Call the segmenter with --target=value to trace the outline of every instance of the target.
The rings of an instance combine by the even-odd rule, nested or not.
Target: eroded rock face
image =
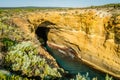
[[[60,12],[50,12],[30,13],[25,15],[25,21],[20,20],[20,23],[18,17],[18,22],[15,21],[16,18],[12,18],[13,23],[17,25],[23,29],[25,28],[27,32],[34,37],[36,36],[35,34],[35,30],[39,27],[44,27],[47,29],[49,28],[49,30],[44,30],[46,32],[42,32],[42,29],[41,32],[38,34],[44,33],[46,37],[46,42],[42,36],[41,37],[45,42],[42,44],[47,43],[46,45],[54,51],[58,51],[52,54],[54,55],[55,54],[62,53],[59,55],[65,57],[65,56],[69,57],[69,59],[73,60],[77,60],[91,67],[96,70],[106,73],[107,73],[113,76],[120,78],[120,16],[114,16],[111,14],[106,12],[94,10],[83,11],[81,10],[76,13],[74,12],[76,11]],[[35,29],[33,32],[32,31],[31,33],[29,28]],[[24,24],[25,25],[20,25],[20,24]],[[29,22],[24,22],[27,21]],[[29,23],[29,27],[28,25]]]
[[[106,26],[104,26],[104,22],[100,21],[102,23],[100,24],[93,25],[90,29],[89,27],[91,26],[85,26],[88,27],[88,31],[86,32],[82,30],[75,30],[72,28],[73,30],[61,29],[63,30],[58,29],[60,30],[55,29],[51,29],[48,35],[48,41],[51,45],[53,43],[57,45],[64,46],[70,49],[73,49],[74,52],[71,54],[74,56],[72,56],[68,54],[62,54],[65,56],[70,56],[72,60],[77,58],[81,60],[82,60],[82,62],[88,65],[93,67],[93,68],[101,71],[112,75],[120,78],[120,64],[119,62],[120,58],[119,53],[120,55],[119,49],[120,51],[119,44],[120,46],[119,41],[120,39],[118,38],[119,36],[118,27],[116,31],[117,24],[113,25],[115,26],[113,31],[109,31],[107,28],[108,31],[105,30]],[[93,26],[96,26],[97,28],[96,30]],[[50,47],[54,49],[54,47],[50,46]],[[93,30],[96,32],[91,32]],[[62,53],[66,53],[68,52],[64,52]],[[100,20],[103,19],[102,17]],[[109,24],[108,27],[110,27]],[[76,54],[73,54],[74,53]]]

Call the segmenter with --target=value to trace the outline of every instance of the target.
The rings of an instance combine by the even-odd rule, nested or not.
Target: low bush
[[[24,78],[18,75],[13,75],[8,71],[4,70],[0,70],[0,80],[30,80],[28,78]]]
[[[8,53],[5,58],[5,62],[7,63],[5,63],[7,67],[8,68],[12,71],[18,72],[19,74],[20,75],[30,77],[39,77],[43,79],[45,78],[46,79],[51,79],[59,77],[61,77],[61,75],[58,71],[57,68],[52,68],[47,64],[46,60],[40,57],[37,50],[37,46],[33,45],[32,42],[28,41],[27,42],[23,42],[11,48],[11,49]]]

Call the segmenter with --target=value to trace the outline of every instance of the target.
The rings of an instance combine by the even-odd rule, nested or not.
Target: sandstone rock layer
[[[19,17],[19,16],[11,18],[12,23],[18,26],[23,30],[29,33],[32,37],[36,37],[35,30],[39,29],[38,28],[38,27],[43,28],[44,26],[44,30],[40,30],[40,34],[45,35],[43,36],[37,36],[42,39],[44,43],[42,44],[48,45],[50,48],[55,49],[62,53],[61,56],[67,56],[71,58],[71,60],[77,59],[85,64],[86,64],[94,69],[102,72],[107,73],[115,77],[120,78],[120,16],[118,15],[111,15],[113,14],[100,10],[102,11],[92,10],[71,10],[67,11],[55,11],[45,12],[31,13],[25,14],[24,17]]]

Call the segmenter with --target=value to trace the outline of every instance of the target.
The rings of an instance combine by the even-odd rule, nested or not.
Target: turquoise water
[[[51,55],[55,58],[60,67],[61,67],[66,71],[67,71],[71,74],[78,74],[79,73],[83,75],[86,75],[86,73],[89,73],[89,76],[92,80],[93,77],[97,77],[98,79],[99,80],[104,80],[104,79],[106,75],[106,74],[100,72],[93,69],[94,68],[89,67],[86,65],[81,61],[76,59],[72,59],[68,54],[68,56],[64,56],[61,52],[58,51],[60,50],[50,48],[49,46],[46,46],[46,48]]]

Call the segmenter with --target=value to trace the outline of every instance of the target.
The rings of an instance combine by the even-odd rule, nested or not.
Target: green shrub
[[[86,75],[82,75],[79,73],[78,73],[75,78],[76,79],[70,79],[73,80],[89,80],[91,79],[87,76],[90,74],[86,73]]]
[[[2,42],[4,46],[4,47],[6,50],[6,52],[9,48],[10,50],[10,47],[14,46],[16,43],[16,42],[8,38],[2,38],[1,40],[0,38],[0,42]]]
[[[12,75],[9,71],[1,70],[0,71],[0,80],[28,80],[28,78],[24,78],[18,75]]]
[[[7,38],[12,39],[10,40],[20,42],[24,40],[24,41],[28,40],[26,41],[33,39],[28,35],[30,34],[25,34],[19,27],[15,27],[15,25],[13,26],[8,26],[11,24],[7,25],[1,22],[0,23],[0,39]]]
[[[24,75],[28,77],[34,77],[38,76],[42,78],[54,78],[61,77],[61,75],[56,68],[52,68],[47,64],[46,60],[40,57],[37,50],[37,46],[33,45],[30,41],[26,41],[28,42],[23,42],[11,48],[11,49],[8,53],[5,58],[6,64],[6,66],[10,68],[13,71],[22,73],[19,75]]]
[[[86,75],[82,75],[78,73],[74,79],[70,79],[73,80],[98,80],[98,78],[97,77],[92,79],[90,79],[88,75],[90,74],[87,73]],[[108,74],[107,74],[104,80],[113,80],[113,78],[108,76]]]
[[[112,77],[109,77],[108,73],[105,78],[105,80],[113,80]]]

